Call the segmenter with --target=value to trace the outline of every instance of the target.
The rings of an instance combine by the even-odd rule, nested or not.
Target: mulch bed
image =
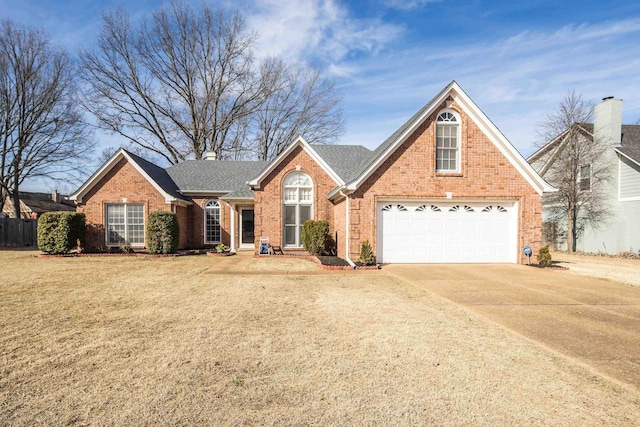
[[[554,270],[569,270],[569,268],[567,267],[555,264],[547,265],[534,264],[530,264],[530,266],[543,269]]]

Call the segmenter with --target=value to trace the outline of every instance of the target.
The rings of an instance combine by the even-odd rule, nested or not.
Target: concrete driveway
[[[449,300],[547,347],[588,366],[598,372],[640,390],[640,288],[617,282],[581,276],[569,271],[542,270],[537,268],[517,265],[388,265],[383,268],[383,273],[392,274]]]

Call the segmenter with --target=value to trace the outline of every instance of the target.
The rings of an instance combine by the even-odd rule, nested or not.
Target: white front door
[[[461,201],[433,202],[389,202],[379,203],[377,207],[377,262],[389,263],[517,263],[517,203],[502,201],[498,202],[474,203]]]

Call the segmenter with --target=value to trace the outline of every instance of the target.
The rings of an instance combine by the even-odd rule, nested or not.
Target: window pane
[[[296,223],[295,206],[285,206],[285,224],[290,225],[295,225]]]
[[[310,189],[305,189],[301,188],[300,191],[300,200],[303,201],[311,201],[312,194],[312,190]]]
[[[221,240],[220,213],[220,208],[214,204],[209,204],[205,211],[205,243],[219,243]]]
[[[108,241],[107,243],[112,245],[114,244],[118,244],[125,241],[125,225],[108,225]]]
[[[300,213],[299,224],[301,226],[303,225],[305,221],[311,219],[311,206],[300,205],[299,208]]]
[[[295,188],[293,189],[285,189],[285,200],[288,201],[297,201],[296,194],[297,190]]]
[[[285,226],[285,245],[296,245],[295,236],[296,238],[296,227],[294,226]]]

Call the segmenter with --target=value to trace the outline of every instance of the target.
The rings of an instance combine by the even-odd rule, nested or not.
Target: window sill
[[[456,172],[452,171],[452,172],[441,171],[437,171],[436,173],[436,177],[463,177],[463,173],[461,172]]]

